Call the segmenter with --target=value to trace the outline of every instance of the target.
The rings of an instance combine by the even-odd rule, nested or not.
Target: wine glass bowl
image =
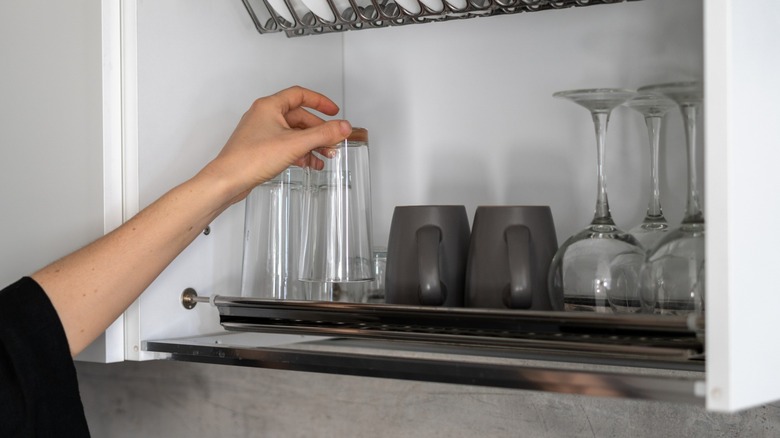
[[[648,256],[647,261],[642,273],[642,300],[643,312],[667,315],[682,315],[692,313],[702,313],[704,309],[704,272],[705,268],[704,247],[704,224],[691,226],[683,225],[665,235],[659,242],[657,246]]]
[[[553,257],[547,282],[555,309],[573,311],[590,311],[602,313],[625,312],[638,312],[641,308],[639,284],[642,264],[644,260],[645,251],[636,238],[616,226],[610,214],[606,185],[605,164],[605,142],[608,123],[611,111],[634,96],[634,90],[603,88],[565,91],[554,93],[554,97],[567,99],[589,110],[595,127],[597,150],[597,198],[594,218],[588,226],[565,241]]]

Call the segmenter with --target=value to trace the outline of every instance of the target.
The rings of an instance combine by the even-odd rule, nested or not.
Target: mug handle
[[[509,227],[505,230],[504,237],[507,244],[508,255],[507,259],[509,266],[510,282],[503,291],[503,300],[505,305],[510,308],[514,308],[527,309],[531,307],[532,303],[531,277],[532,273],[531,262],[531,237],[529,228],[523,225],[514,225]]]
[[[439,248],[441,240],[441,231],[438,227],[431,225],[427,225],[418,229],[416,233],[417,242],[418,272],[419,276],[418,291],[420,304],[425,305],[440,305],[445,302],[446,294],[446,289],[440,280],[439,265]]]

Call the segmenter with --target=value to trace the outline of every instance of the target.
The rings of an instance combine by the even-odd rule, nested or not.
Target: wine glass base
[[[637,93],[631,90],[615,88],[604,88],[602,89],[585,89],[561,91],[553,94],[553,97],[560,98],[566,98],[594,112],[609,112],[616,107],[622,104]]]
[[[666,96],[674,101],[679,105],[693,105],[701,103],[702,99],[703,91],[702,83],[698,81],[690,81],[686,82],[678,82],[650,85],[641,87],[637,90],[640,92],[655,93]]]

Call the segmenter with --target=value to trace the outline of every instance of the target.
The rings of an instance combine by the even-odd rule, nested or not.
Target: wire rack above
[[[345,31],[472,18],[593,5],[618,3],[638,0],[242,0],[259,33],[285,32],[288,37],[293,37]]]

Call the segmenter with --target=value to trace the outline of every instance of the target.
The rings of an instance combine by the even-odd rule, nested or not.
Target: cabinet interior
[[[478,20],[456,20],[422,26],[400,26],[289,39],[281,34],[259,35],[240,5],[180,11],[172,3],[138,4],[138,179],[140,208],[206,162],[254,96],[261,96],[296,83],[326,93],[342,106],[341,116],[369,130],[375,246],[384,246],[395,205],[434,204],[465,205],[471,220],[477,205],[550,205],[560,243],[588,223],[593,213],[596,192],[594,132],[587,111],[551,97],[554,92],[566,89],[637,86],[703,77],[702,3],[655,0],[497,16]],[[130,358],[146,359],[163,357],[210,362],[511,387],[703,403],[703,363],[696,353],[679,362],[652,359],[660,349],[639,354],[574,354],[569,351],[470,345],[462,339],[339,339],[348,332],[311,327],[253,326],[262,336],[224,332],[217,306],[202,304],[188,311],[173,296],[190,287],[202,296],[229,297],[240,291],[243,213],[240,203],[226,212],[170,267],[126,315],[125,322],[133,336],[125,347]],[[607,142],[607,169],[610,206],[618,226],[628,228],[642,219],[648,201],[649,165],[643,118],[626,108],[617,108],[611,118]],[[662,149],[662,203],[671,224],[679,222],[684,208],[686,175],[683,130],[678,112],[667,116]],[[680,319],[680,329],[696,342],[702,328]],[[181,82],[180,77],[191,70],[199,73],[195,79]],[[314,308],[319,316],[329,308]],[[641,382],[629,383],[638,374]]]

